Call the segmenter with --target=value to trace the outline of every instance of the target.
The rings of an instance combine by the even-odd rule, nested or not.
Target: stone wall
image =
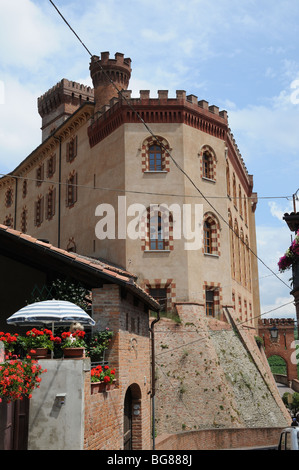
[[[203,313],[200,306],[192,305],[182,305],[177,308],[182,323],[175,323],[171,320],[162,318],[156,325],[155,333],[156,343],[156,387],[157,391],[156,402],[156,435],[170,434],[201,429],[268,427],[283,427],[289,425],[289,416],[281,400],[272,375],[265,359],[256,344],[254,338],[245,331],[229,322],[223,322],[208,319]]]

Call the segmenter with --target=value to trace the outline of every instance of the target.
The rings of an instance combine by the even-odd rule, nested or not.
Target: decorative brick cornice
[[[185,91],[177,91],[177,97],[172,99],[168,99],[168,91],[158,91],[158,98],[149,99],[149,92],[145,91],[141,92],[139,98],[131,99],[131,92],[127,90],[119,100],[115,98],[111,100],[109,105],[105,106],[96,114],[93,122],[88,130],[88,134],[91,148],[93,147],[124,123],[141,123],[140,117],[145,122],[149,124],[185,124],[214,136],[225,141],[228,128],[227,125],[227,116],[225,111],[219,112],[218,108],[214,106],[208,106],[208,103],[204,101],[197,101],[197,98],[192,95],[186,97]]]

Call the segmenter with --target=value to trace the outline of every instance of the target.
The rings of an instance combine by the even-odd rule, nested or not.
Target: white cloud
[[[283,207],[281,205],[274,201],[270,201],[268,204],[270,208],[271,215],[279,220],[283,222],[283,217],[285,213],[289,213],[292,212],[293,208],[293,204],[291,201]]]
[[[48,53],[52,54],[60,48],[60,40],[59,30],[41,9],[30,0],[15,0],[12,2],[1,2],[0,32],[1,56],[1,60],[6,66],[12,66],[16,68],[20,68],[29,69],[33,72],[32,68],[36,69],[41,66],[40,62]]]
[[[41,120],[37,110],[37,96],[18,81],[10,77],[5,82],[5,103],[0,106],[0,132],[1,150],[0,171],[4,173],[11,171],[36,147],[41,143]]]

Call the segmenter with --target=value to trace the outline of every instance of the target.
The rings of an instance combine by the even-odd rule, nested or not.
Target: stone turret
[[[101,58],[94,56],[91,58],[90,69],[90,74],[93,82],[95,103],[95,112],[99,111],[104,106],[108,104],[112,98],[118,98],[118,91],[127,90],[131,74],[131,58],[124,58],[124,55],[120,53],[115,53],[115,59],[109,59],[109,52],[101,52]]]
[[[82,105],[86,102],[94,102],[94,92],[92,88],[66,79],[63,79],[49,90],[45,94],[38,98],[38,111],[42,119],[42,141],[49,137],[49,135],[67,119]]]

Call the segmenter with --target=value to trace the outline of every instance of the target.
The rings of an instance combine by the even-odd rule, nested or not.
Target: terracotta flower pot
[[[91,394],[102,393],[106,391],[106,384],[103,382],[92,382],[91,385]]]
[[[30,348],[32,349],[28,349],[27,352],[32,358],[37,359],[46,359],[48,354],[48,348]]]
[[[83,347],[77,347],[71,348],[64,348],[63,351],[64,357],[67,358],[77,359],[82,358],[85,356],[85,348]]]
[[[109,390],[113,390],[115,387],[116,379],[115,381],[114,379],[112,383],[107,383],[106,386],[106,390],[109,391]]]

